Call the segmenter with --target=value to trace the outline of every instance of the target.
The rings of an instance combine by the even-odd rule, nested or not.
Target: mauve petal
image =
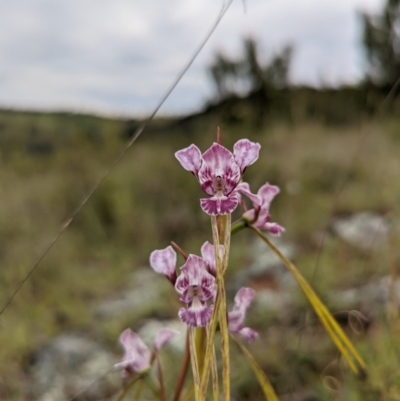
[[[246,312],[249,307],[254,299],[256,293],[253,289],[246,287],[244,287],[239,290],[235,296],[234,301],[235,306],[234,307],[235,310],[240,310],[244,312]]]
[[[124,377],[131,371],[139,373],[145,370],[149,367],[151,353],[148,347],[144,343],[138,335],[129,328],[122,332],[119,338],[120,343],[124,349],[125,353],[121,362],[114,366],[118,368],[122,368],[126,370],[123,374]]]
[[[250,199],[254,206],[255,207],[260,207],[262,203],[262,198],[257,194],[253,194],[250,190],[249,184],[245,182],[241,182],[236,188],[236,191],[244,195],[248,198]]]
[[[204,306],[200,308],[187,308],[189,309],[181,308],[178,314],[181,321],[189,326],[194,327],[205,327],[210,322],[213,311],[213,306]]]
[[[201,302],[205,302],[213,298],[215,291],[215,278],[210,273],[206,272],[206,274],[202,277],[199,290],[198,291],[198,297]]]
[[[238,310],[234,310],[228,313],[228,330],[234,333],[240,330],[243,326],[245,315],[242,311]]]
[[[261,146],[259,143],[255,143],[250,141],[246,139],[242,139],[235,143],[234,148],[234,158],[241,171],[241,174],[243,174],[244,170],[258,159]]]
[[[200,205],[203,211],[207,214],[211,216],[215,216],[219,215],[220,205],[220,200],[216,198],[203,198],[201,199],[200,200]]]
[[[200,204],[203,211],[209,215],[213,216],[220,215],[226,215],[231,213],[237,208],[239,201],[239,195],[235,192],[228,197],[218,197],[206,198],[200,199]]]
[[[211,178],[205,181],[201,184],[201,188],[204,192],[210,196],[214,196],[216,193],[215,187],[214,184],[215,179],[210,176]]]
[[[177,279],[175,284],[175,288],[178,293],[186,299],[188,290],[190,285],[188,277],[184,274],[181,273]],[[183,301],[181,301],[187,303],[189,302]]]
[[[220,210],[220,214],[222,215],[226,215],[231,213],[237,208],[239,201],[239,196],[238,194],[234,192],[229,197],[221,199]]]
[[[269,210],[269,207],[271,202],[280,191],[279,187],[267,183],[262,186],[259,189],[257,194],[261,197],[262,201],[262,205],[263,209]]]
[[[167,328],[162,328],[158,333],[155,342],[155,348],[156,350],[160,350],[170,339],[179,334],[179,332],[178,331]]]
[[[254,209],[249,209],[251,210],[248,210],[242,215],[243,219],[249,223],[250,223],[254,222],[256,214]]]
[[[200,169],[204,172],[204,170],[210,170],[213,174],[222,176],[226,170],[226,168],[236,163],[235,162],[233,155],[230,151],[218,143],[214,143],[202,156],[203,161],[202,165]]]
[[[210,273],[214,276],[216,276],[216,266],[215,253],[215,249],[214,245],[207,241],[202,245],[201,252],[203,258],[206,262],[208,266]],[[223,245],[219,245],[220,258],[222,259],[224,252],[224,247]]]
[[[208,274],[207,269],[207,265],[204,259],[196,255],[190,254],[184,265],[181,267],[181,271],[188,279],[189,285],[200,285],[203,275]]]
[[[246,327],[243,328],[236,332],[238,334],[244,338],[249,344],[255,340],[259,337],[259,334],[255,331],[250,328]]]
[[[174,284],[176,280],[176,267],[177,257],[176,253],[171,245],[166,248],[161,250],[156,250],[151,253],[150,258],[150,264],[154,271],[164,275]]]
[[[224,195],[229,195],[234,189],[239,182],[241,174],[238,166],[235,162],[233,155],[228,149],[216,143],[214,143],[202,156],[203,162],[198,174],[199,181],[203,190],[209,195],[211,196],[215,194],[219,191],[219,185],[221,190]],[[217,177],[220,177],[220,186],[218,183]]]
[[[192,144],[192,145],[175,153],[175,156],[182,166],[186,170],[191,172],[197,176],[197,174],[200,168],[202,163],[202,159],[201,152],[196,145]]]
[[[276,236],[280,236],[285,230],[285,228],[276,223],[266,223],[263,228],[264,229],[268,230],[271,235]]]

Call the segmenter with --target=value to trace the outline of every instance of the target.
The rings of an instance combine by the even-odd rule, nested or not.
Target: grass
[[[323,298],[328,290],[349,288],[370,282],[398,268],[400,239],[398,230],[391,230],[390,247],[367,254],[335,238],[328,241],[314,274],[320,232],[330,226],[335,216],[369,210],[385,214],[395,225],[399,222],[400,188],[400,148],[399,121],[392,118],[379,123],[367,121],[353,126],[331,127],[312,122],[296,125],[277,123],[256,130],[249,121],[238,124],[222,124],[218,115],[207,115],[187,122],[159,121],[135,144],[121,163],[98,190],[0,318],[0,353],[0,394],[15,395],[9,399],[23,399],[23,377],[30,354],[50,338],[64,331],[77,330],[105,340],[113,348],[125,322],[99,325],[89,311],[92,305],[124,288],[127,275],[135,269],[147,265],[148,255],[153,249],[165,247],[173,239],[188,253],[198,253],[200,245],[211,238],[209,219],[200,212],[198,202],[201,192],[195,180],[179,166],[173,155],[175,151],[194,142],[203,150],[214,140],[217,125],[221,126],[224,144],[230,148],[238,138],[246,137],[262,144],[261,158],[245,174],[254,191],[266,181],[280,186],[282,191],[272,206],[272,218],[287,228],[285,237],[295,242],[299,250],[296,264]],[[128,123],[117,120],[62,114],[9,113],[0,111],[0,301],[3,305],[69,214],[115,158],[128,132]],[[298,325],[279,319],[268,320],[269,324],[260,323],[261,343],[250,347],[280,395],[312,387],[322,401],[333,395],[323,386],[319,375],[336,356],[334,347],[312,315],[298,348]],[[399,319],[384,315],[373,321],[369,331],[358,335],[350,334],[372,369],[368,382],[355,382],[348,373],[341,378],[344,393],[338,399],[361,400],[395,400],[400,398],[398,352]],[[250,259],[251,233],[240,233],[232,239],[232,273]],[[240,380],[237,399],[261,399],[261,391],[252,392],[253,381]],[[345,178],[347,183],[334,206],[334,195]],[[235,367],[232,373],[240,376],[240,367]],[[310,310],[304,302],[299,310]],[[362,146],[354,161],[354,155],[362,142]],[[263,318],[252,316],[258,323]]]

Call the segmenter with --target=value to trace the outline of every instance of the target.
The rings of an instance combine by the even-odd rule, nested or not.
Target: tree
[[[361,14],[363,25],[363,43],[367,53],[369,64],[368,76],[370,80],[383,85],[393,85],[400,76],[400,0],[387,0],[383,12],[379,15],[370,15],[366,13]]]
[[[288,77],[293,48],[291,46],[287,46],[280,52],[274,55],[268,62],[263,64],[260,60],[257,43],[251,38],[246,38],[243,43],[243,54],[237,59],[230,59],[220,52],[216,54],[215,58],[209,69],[211,77],[217,89],[220,100],[226,98],[232,95],[242,94],[246,92],[250,93],[260,91],[266,91],[271,88],[276,89],[281,89],[287,86],[289,82]]]

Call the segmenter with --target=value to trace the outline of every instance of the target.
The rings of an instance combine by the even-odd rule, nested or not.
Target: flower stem
[[[184,356],[182,362],[181,368],[178,379],[178,383],[176,387],[175,392],[173,399],[173,401],[179,401],[187,374],[190,360],[189,338],[189,332],[190,328],[188,326],[187,331],[185,345],[185,351]]]
[[[231,233],[232,235],[235,234],[243,229],[247,227],[247,223],[243,220],[239,220],[235,222],[231,225]]]
[[[199,399],[199,393],[200,379],[198,363],[196,348],[196,329],[192,327],[191,326],[189,333],[189,340],[190,352],[192,369],[194,386],[195,392],[195,400],[198,401]]]
[[[213,215],[211,218],[212,224],[213,238],[214,246],[215,246],[217,282],[219,299],[219,309],[215,311],[218,315],[221,334],[222,373],[223,395],[224,401],[230,401],[230,371],[229,348],[229,336],[227,320],[226,299],[224,276],[227,267],[229,256],[231,221],[231,215],[220,216],[218,220]],[[219,246],[222,242],[224,246],[224,258],[221,260],[219,252]],[[209,358],[213,358],[211,354]]]

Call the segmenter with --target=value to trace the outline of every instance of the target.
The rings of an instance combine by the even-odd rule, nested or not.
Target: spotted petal
[[[197,176],[197,174],[201,166],[202,162],[201,152],[196,145],[192,144],[192,145],[175,153],[175,156],[181,164],[184,169],[191,172]]]
[[[150,256],[150,264],[153,269],[158,273],[165,275],[173,284],[175,284],[176,278],[176,267],[177,257],[176,253],[171,246],[166,247],[168,248],[153,251]]]
[[[181,273],[176,281],[175,288],[177,292],[181,295],[180,300],[188,305],[193,301],[194,295],[193,286],[195,286],[198,299],[202,302],[205,302],[212,298],[215,292],[215,279],[207,270],[207,264],[205,260],[198,256],[190,254],[187,260],[181,269]]]
[[[252,142],[247,139],[242,139],[235,143],[234,148],[234,157],[235,161],[239,167],[242,175],[246,168],[252,164],[258,159],[261,146],[259,143]]]
[[[189,309],[181,308],[178,314],[182,322],[192,327],[205,327],[210,322],[213,311],[213,306],[202,306],[198,308],[187,308]]]
[[[200,199],[200,204],[203,211],[209,215],[213,216],[220,215],[226,215],[231,213],[237,208],[239,201],[239,195],[235,192],[228,197],[224,196],[220,197],[215,196],[211,198],[204,198]]]
[[[217,194],[219,186],[217,180],[220,176],[220,184],[221,190],[224,195],[229,195],[235,188],[239,182],[241,177],[240,170],[234,159],[233,154],[227,149],[219,144],[215,143],[202,155],[203,162],[199,171],[198,174],[199,181],[204,192],[211,196]]]

